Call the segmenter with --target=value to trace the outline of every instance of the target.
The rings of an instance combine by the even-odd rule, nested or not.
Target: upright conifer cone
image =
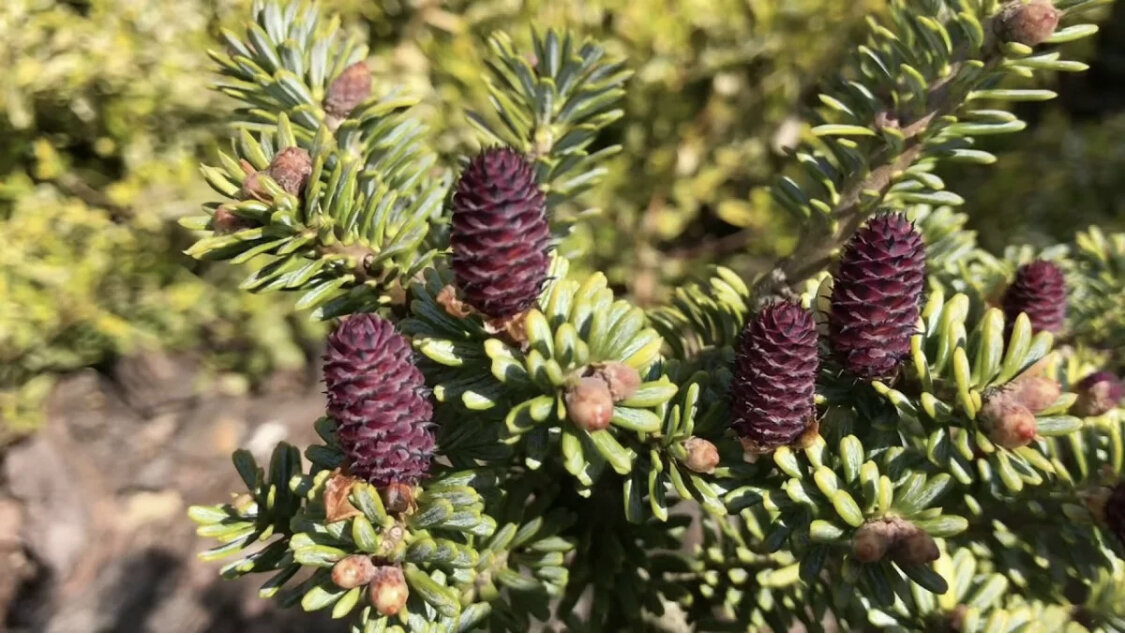
[[[892,376],[900,362],[909,355],[911,336],[915,333],[925,274],[925,251],[922,239],[907,219],[899,214],[884,214],[875,217],[854,235],[845,248],[833,286],[829,319],[829,331],[831,347],[847,371],[862,379],[880,379]]]
[[[516,315],[534,303],[546,278],[550,262],[548,252],[551,237],[545,209],[545,197],[537,184],[533,165],[511,148],[488,149],[473,159],[462,175],[453,197],[451,242],[453,251],[452,268],[459,288],[468,304],[488,317],[502,319]]]
[[[338,443],[349,459],[349,474],[381,487],[393,483],[415,484],[429,469],[434,447],[434,438],[431,428],[432,407],[422,373],[412,361],[413,351],[406,339],[397,333],[391,323],[375,315],[357,314],[344,319],[329,337],[323,366],[328,398],[328,414],[336,421]]]
[[[324,101],[325,111],[330,115],[341,119],[345,118],[360,104],[371,95],[372,79],[370,70],[365,61],[360,61],[348,66],[329,86]]]
[[[797,303],[786,301],[766,306],[745,326],[736,352],[735,375],[731,384],[732,398],[731,411],[733,428],[746,444],[757,450],[768,451],[793,443],[805,430],[814,416],[815,383],[818,367],[817,332],[812,314]]]
[[[1006,291],[1002,301],[1003,309],[1008,324],[1013,323],[1020,313],[1026,313],[1035,332],[1044,330],[1054,333],[1061,331],[1065,321],[1067,309],[1065,276],[1059,267],[1049,261],[1038,260],[1022,266],[1018,269],[1014,280]]]

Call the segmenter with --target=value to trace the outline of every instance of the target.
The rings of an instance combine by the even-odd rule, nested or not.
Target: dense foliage
[[[833,82],[826,82],[809,130],[790,151],[793,164],[770,190],[777,211],[757,220],[796,227],[797,238],[773,267],[750,279],[716,263],[655,308],[640,289],[623,298],[601,267],[612,259],[628,279],[645,267],[600,250],[571,250],[593,223],[592,194],[614,184],[608,169],[627,141],[629,66],[600,43],[561,29],[532,30],[529,43],[500,30],[489,38],[483,84],[490,108],[463,111],[481,141],[456,163],[416,97],[374,69],[364,43],[308,2],[255,2],[252,19],[211,54],[222,75],[218,89],[235,100],[232,144],[202,171],[219,198],[180,222],[199,234],[190,256],[249,266],[242,288],[256,292],[290,291],[297,306],[335,324],[325,359],[328,413],[314,424],[324,442],[303,452],[281,443],[265,467],[240,450],[233,461],[249,492],[229,504],[191,508],[200,533],[221,543],[204,557],[233,559],[221,570],[226,577],[269,572],[262,595],[348,619],[358,631],[515,630],[545,625],[580,630],[843,628],[847,630],[1120,630],[1125,452],[1119,338],[1125,289],[1125,236],[1090,227],[1054,248],[1013,247],[1000,258],[980,246],[938,166],[996,162],[979,140],[1027,126],[1007,105],[1053,99],[1055,92],[1018,80],[1087,69],[1066,56],[1067,44],[1097,32],[1085,17],[1098,1],[911,0],[891,2]],[[661,170],[636,167],[632,195]]]
[[[173,221],[202,196],[195,166],[201,158],[214,157],[217,128],[229,103],[210,90],[206,51],[249,7],[249,0],[181,0],[138,3],[126,0],[15,0],[0,4],[0,28],[6,43],[0,58],[11,73],[0,98],[0,127],[6,142],[0,153],[0,224],[7,277],[0,279],[0,444],[32,430],[42,421],[42,404],[58,376],[87,365],[109,366],[115,358],[150,349],[199,352],[211,372],[233,371],[255,383],[274,370],[296,368],[306,362],[299,346],[324,334],[302,316],[289,317],[291,303],[243,294],[231,288],[232,271],[193,264],[180,253],[191,241]],[[579,224],[566,252],[587,251],[585,262],[646,303],[663,297],[678,279],[708,261],[700,247],[741,227],[754,228],[716,246],[728,256],[752,268],[787,244],[782,226],[772,220],[765,186],[782,164],[773,148],[796,131],[792,111],[862,23],[865,10],[881,4],[806,0],[786,3],[703,0],[691,3],[637,2],[504,2],[402,3],[394,0],[324,0],[321,5],[340,12],[347,27],[371,39],[368,61],[377,82],[401,85],[422,100],[419,109],[431,129],[430,143],[447,164],[475,145],[473,128],[462,113],[465,104],[487,105],[487,87],[478,80],[492,31],[503,28],[524,39],[528,22],[546,27],[570,25],[604,42],[635,71],[623,104],[630,117],[606,133],[619,138],[624,151],[602,164],[609,172],[587,197],[587,207],[612,211]],[[671,91],[681,100],[660,99]]]

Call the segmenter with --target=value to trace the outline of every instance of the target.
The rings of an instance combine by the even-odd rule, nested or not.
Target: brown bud
[[[592,365],[594,375],[602,378],[608,386],[612,398],[615,403],[625,400],[637,392],[642,382],[637,370],[625,364],[617,362],[606,362]]]
[[[257,224],[253,220],[240,217],[227,207],[223,206],[219,206],[214,212],[212,218],[212,229],[217,233],[226,234],[253,227]]]
[[[334,584],[343,589],[351,589],[366,584],[371,581],[376,572],[376,567],[369,556],[361,555],[350,555],[337,562],[332,569],[331,577]]]
[[[396,514],[412,511],[415,505],[415,499],[413,489],[410,485],[403,483],[390,483],[381,490],[382,496],[386,511]]]
[[[879,519],[865,524],[854,532],[852,543],[853,552],[857,560],[864,563],[872,563],[882,559],[895,541],[895,528],[893,524]]]
[[[980,415],[981,420],[992,441],[1008,449],[1014,449],[1025,446],[1033,440],[1037,432],[1036,418],[1028,408],[1014,400],[1011,392],[1003,391],[986,397]]]
[[[1021,0],[1012,0],[1003,6],[996,17],[995,33],[1002,42],[1013,42],[1033,47],[1049,39],[1054,33],[1059,23],[1061,14],[1049,0],[1032,0],[1028,3]]]
[[[566,390],[564,397],[569,419],[575,424],[589,432],[594,432],[608,428],[613,412],[613,400],[609,389],[605,381],[598,377],[584,377],[579,379]]]
[[[935,561],[941,556],[935,540],[925,532],[912,524],[906,522],[899,532],[896,542],[891,551],[892,558],[901,565],[919,565]]]
[[[713,473],[720,460],[719,454],[715,445],[709,441],[696,437],[690,437],[683,444],[687,454],[684,464],[687,468],[695,472],[709,474]]]
[[[270,200],[270,196],[261,182],[260,179],[261,172],[253,172],[246,175],[243,181],[240,192],[239,197],[244,200],[254,199],[264,201]]]
[[[342,119],[347,117],[353,109],[364,101],[371,95],[372,77],[366,62],[361,61],[348,66],[329,86],[324,102],[325,111],[332,116]]]
[[[397,615],[405,607],[409,594],[409,588],[405,580],[402,570],[396,566],[382,566],[377,569],[370,583],[369,592],[369,599],[372,606],[383,616],[390,616]]]
[[[1099,416],[1113,409],[1125,396],[1125,385],[1115,374],[1108,372],[1096,372],[1083,379],[1076,387],[1078,398],[1072,409],[1075,414],[1082,417]]]
[[[1035,376],[1022,378],[1010,383],[1011,396],[1015,401],[1034,413],[1047,409],[1057,401],[1061,395],[1061,389],[1059,383],[1047,377]]]
[[[296,146],[286,148],[274,156],[268,170],[269,175],[283,190],[292,195],[299,196],[311,175],[312,163],[309,153],[304,149]]]

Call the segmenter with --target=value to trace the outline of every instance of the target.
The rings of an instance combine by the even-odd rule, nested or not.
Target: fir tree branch
[[[955,14],[935,11],[921,20],[900,2],[891,9],[897,12],[900,31],[908,24],[923,24],[919,30],[945,34],[945,47],[950,46],[947,29],[955,25],[975,32],[950,51],[944,63],[933,67],[938,73],[921,92],[916,84],[920,73],[904,62],[902,66],[911,70],[910,81],[881,79],[897,101],[909,101],[911,93],[922,98],[923,108],[914,107],[917,116],[909,121],[898,121],[900,115],[887,107],[881,110],[870,109],[868,120],[859,119],[846,94],[820,96],[829,109],[845,113],[846,125],[826,124],[813,129],[828,138],[829,149],[843,160],[837,168],[847,174],[826,205],[789,178],[774,190],[776,200],[804,216],[796,250],[781,259],[754,283],[755,297],[761,299],[795,285],[827,266],[833,255],[873,212],[883,207],[902,205],[887,198],[910,170],[948,156],[956,157],[959,140],[961,150],[972,143],[971,134],[995,134],[1023,128],[1022,123],[1012,117],[1009,126],[977,127],[959,123],[959,119],[974,117],[972,112],[961,114],[966,104],[976,98],[974,91],[994,84],[1006,73],[1032,74],[1030,69],[1019,64],[1033,49],[1018,43],[1006,43],[997,36],[1003,15],[997,13],[977,22],[965,13]],[[880,84],[880,78],[865,65],[872,62],[884,73],[895,66],[887,61],[898,55],[910,62],[912,53],[905,52],[896,39],[904,35],[880,27],[874,31],[871,46],[861,48],[859,72]],[[830,138],[836,135],[882,136],[885,141],[862,155],[855,154],[855,144],[841,148]],[[1054,97],[1049,91],[1013,92],[1012,97],[1037,99]],[[925,181],[919,193],[903,198],[904,202],[921,202],[933,184]],[[1081,70],[1085,65],[1067,66],[1052,56],[1049,66],[1061,70]],[[963,154],[969,160],[988,162],[988,157],[971,151]],[[961,200],[953,194],[940,193],[954,205]],[[816,152],[809,152],[802,160],[808,167]],[[933,44],[920,39],[915,44],[924,49]],[[878,43],[890,41],[893,45],[881,50]],[[997,98],[1004,99],[1004,91],[995,91]],[[880,99],[872,98],[867,105],[881,103]]]

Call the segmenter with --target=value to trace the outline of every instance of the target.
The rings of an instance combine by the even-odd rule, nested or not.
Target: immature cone
[[[882,559],[894,542],[894,535],[881,523],[868,523],[859,528],[853,536],[852,543],[853,552],[858,562],[869,563],[876,562]]]
[[[936,560],[941,556],[935,540],[924,531],[911,524],[907,523],[905,528],[899,534],[896,543],[891,550],[892,558],[901,565],[920,565]]]
[[[858,561],[868,563],[879,561],[889,554],[897,562],[904,565],[919,565],[934,561],[941,555],[933,538],[912,523],[904,519],[891,517],[871,520],[855,531],[852,541],[853,553]]]
[[[488,149],[472,160],[461,176],[452,200],[451,243],[453,252],[452,267],[459,288],[468,304],[489,317],[499,319],[511,317],[527,309],[535,302],[546,279],[550,261],[548,254],[551,236],[545,209],[545,196],[537,184],[533,165],[515,151],[507,148]]]
[[[370,314],[357,314],[344,319],[329,337],[323,366],[328,398],[328,414],[337,422],[337,440],[349,461],[349,474],[381,487],[391,484],[415,484],[429,469],[434,447],[431,419],[432,409],[422,373],[413,363],[411,346],[388,321]]]
[[[1015,449],[1029,444],[1037,435],[1037,425],[1035,416],[1028,408],[1014,399],[1011,391],[1000,391],[985,397],[980,416],[983,425],[992,441],[1008,449]]]
[[[254,199],[264,201],[269,201],[269,194],[260,179],[261,172],[254,171],[249,173],[244,177],[239,194],[239,198],[243,200]]]
[[[1020,313],[1026,313],[1035,332],[1046,330],[1056,334],[1062,330],[1067,313],[1066,296],[1066,286],[1064,274],[1055,264],[1044,260],[1038,260],[1019,267],[1015,279],[1003,295],[1002,304],[1007,323],[1012,324]]]
[[[607,384],[599,377],[584,377],[579,379],[565,391],[564,398],[568,418],[578,426],[590,432],[603,430],[609,427],[613,412],[613,400]]]
[[[296,146],[286,148],[274,156],[267,171],[270,177],[280,185],[283,190],[292,195],[299,196],[303,190],[311,174],[312,162],[308,151]]]
[[[683,444],[687,455],[684,461],[684,466],[693,471],[699,473],[711,474],[720,461],[718,450],[714,444],[704,439],[696,437],[690,437]]]
[[[1010,384],[1010,388],[1012,399],[1024,406],[1031,412],[1036,413],[1043,411],[1055,403],[1061,395],[1061,386],[1056,382],[1048,377],[1026,377],[1015,381]]]
[[[257,224],[253,220],[240,217],[228,208],[223,206],[218,206],[215,210],[212,217],[212,228],[217,233],[225,234],[253,227]]]
[[[362,555],[351,555],[337,562],[333,567],[331,577],[334,584],[343,589],[351,589],[369,583],[376,573],[376,568],[370,556]]]
[[[1119,378],[1111,372],[1102,371],[1091,374],[1078,383],[1076,390],[1079,396],[1073,407],[1073,413],[1085,417],[1102,415],[1115,407],[1125,396],[1125,386]]]
[[[416,506],[414,491],[410,485],[402,482],[393,482],[382,489],[381,493],[385,508],[389,512],[393,514],[400,514],[409,511]]]
[[[365,62],[361,61],[348,66],[329,86],[324,101],[324,108],[327,113],[339,119],[345,118],[360,104],[370,96],[372,83],[371,73]]]
[[[829,319],[829,334],[831,347],[843,365],[851,374],[864,379],[883,379],[893,376],[898,366],[910,353],[910,341],[915,332],[925,275],[925,251],[921,237],[906,218],[899,214],[884,214],[876,217],[854,235],[845,248],[833,286]]]
[[[632,396],[639,388],[642,381],[640,375],[637,370],[625,364],[617,362],[607,362],[593,365],[594,374],[606,382],[614,402],[620,402]]]
[[[900,518],[890,517],[870,520],[855,531],[852,540],[852,550],[857,560],[864,563],[871,563],[881,560],[896,544],[900,536],[910,524]]]
[[[292,195],[299,196],[304,188],[311,174],[312,162],[308,151],[300,147],[292,146],[282,150],[274,156],[266,170],[254,171],[252,166],[247,162],[242,162],[246,173],[239,195],[241,199],[255,199],[263,201],[270,201],[270,195],[261,180],[261,175],[266,175],[273,179],[283,190]]]
[[[812,314],[795,302],[785,301],[765,306],[747,325],[743,331],[736,353],[734,377],[731,384],[732,402],[731,407],[732,427],[751,450],[768,451],[793,443],[815,417],[814,400],[818,360],[816,327]]]
[[[1012,0],[1004,5],[996,17],[995,32],[1000,41],[1017,43],[1033,47],[1044,42],[1053,35],[1058,25],[1061,14],[1049,0],[1032,0],[1028,3],[1021,0]]]
[[[378,568],[369,586],[369,599],[372,606],[383,616],[390,616],[397,615],[405,606],[409,596],[409,588],[406,582],[401,568],[394,566],[383,566]]]

